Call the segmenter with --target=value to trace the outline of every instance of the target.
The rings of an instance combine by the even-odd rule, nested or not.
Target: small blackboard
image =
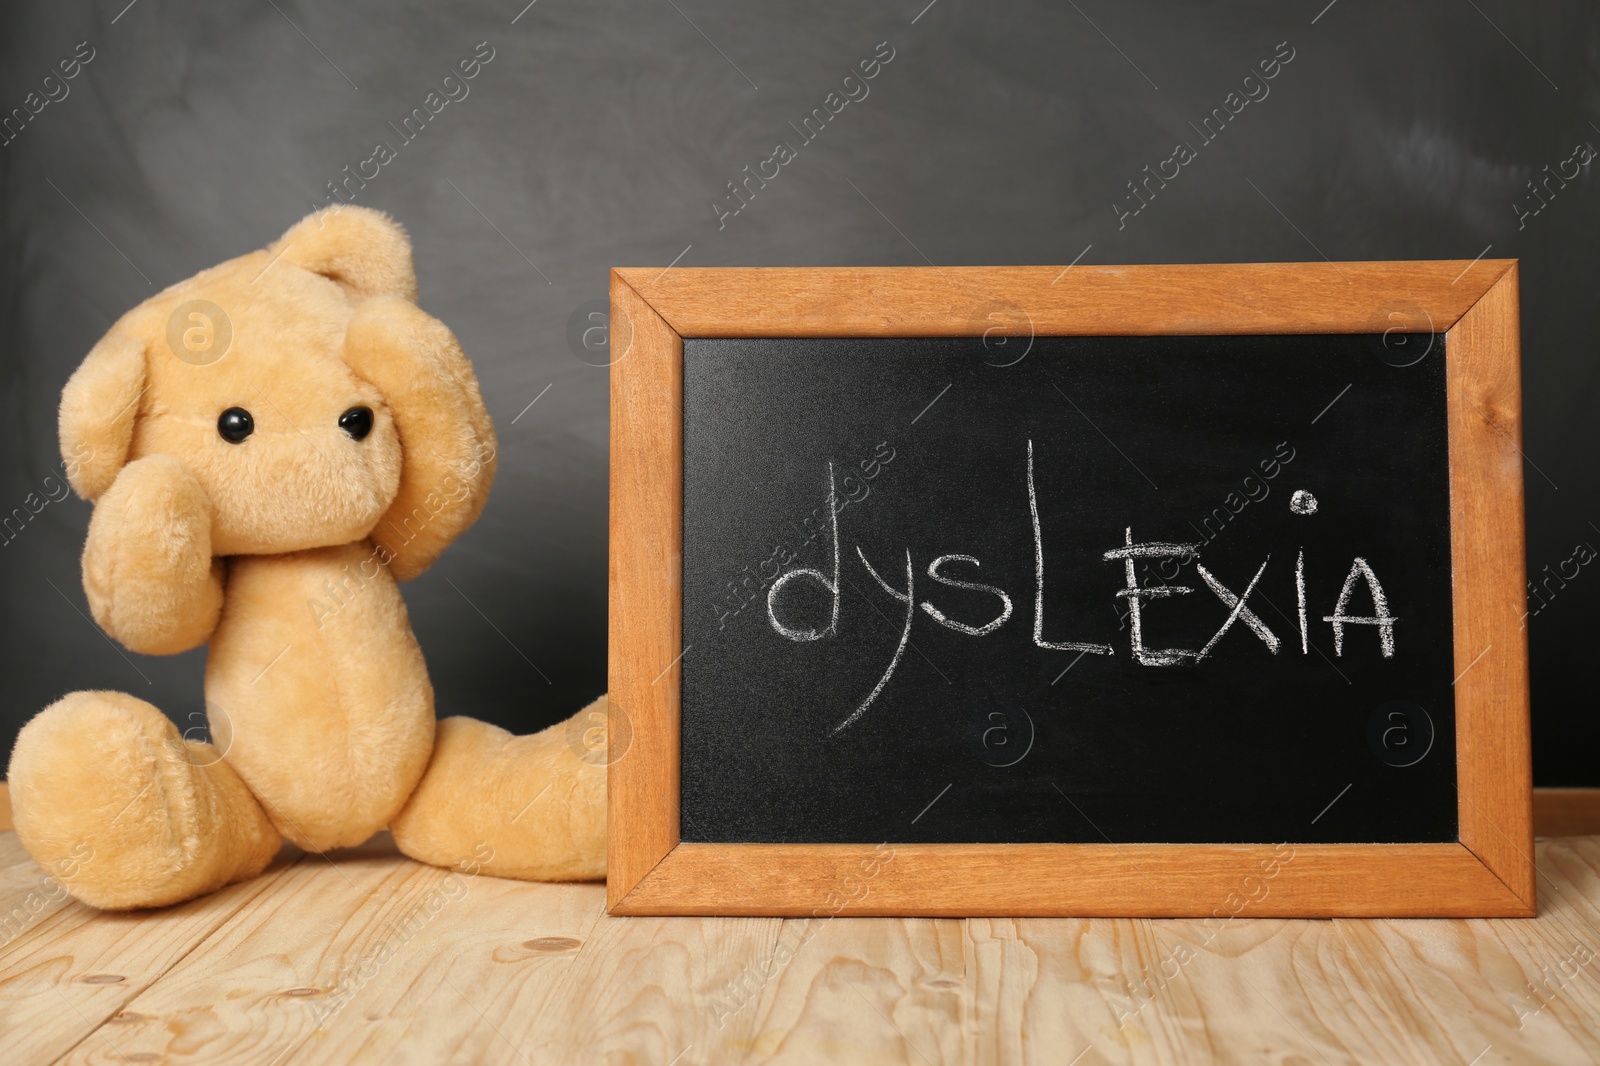
[[[614,278],[613,736],[632,738],[612,766],[612,910],[624,913],[1211,913],[1243,899],[1254,913],[1530,913],[1533,895],[1524,855],[1484,845],[1485,834],[1527,838],[1526,664],[1521,639],[1520,471],[1515,446],[1515,266],[1482,263],[979,271],[670,271],[651,285]],[[1146,875],[1159,865],[1173,875],[1162,889]]]

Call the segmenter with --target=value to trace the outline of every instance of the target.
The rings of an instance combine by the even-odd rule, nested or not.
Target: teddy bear
[[[410,240],[397,222],[373,209],[340,204],[305,217],[271,246],[213,267],[150,298],[119,319],[65,384],[58,418],[62,453],[73,490],[94,504],[82,560],[83,585],[96,622],[132,652],[172,655],[209,642],[204,689],[209,741],[183,734],[155,705],[118,691],[75,691],[41,711],[19,733],[8,770],[17,836],[44,869],[71,870],[67,891],[98,909],[135,909],[174,904],[260,874],[286,840],[310,853],[360,844],[387,826],[403,855],[443,867],[471,862],[485,874],[537,880],[601,879],[605,869],[604,695],[565,723],[522,737],[465,716],[436,720],[433,689],[397,583],[420,575],[480,515],[496,472],[496,437],[471,366],[449,328],[419,309]]]

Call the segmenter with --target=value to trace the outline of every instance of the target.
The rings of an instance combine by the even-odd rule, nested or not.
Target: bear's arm
[[[95,504],[82,560],[83,583],[94,618],[110,635],[132,651],[147,654],[175,654],[206,643],[217,624],[223,600],[223,562],[211,555],[211,503],[201,484],[179,459],[165,455],[151,455],[127,464]]]
[[[395,422],[402,448],[402,469],[397,498],[371,534],[397,580],[407,580],[425,571],[445,548],[476,520],[486,500],[497,462],[496,436],[469,362],[448,327],[400,297],[374,297],[360,305],[347,330],[345,359],[355,372],[379,390]]]

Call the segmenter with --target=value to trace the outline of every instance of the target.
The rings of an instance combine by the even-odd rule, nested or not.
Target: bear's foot
[[[606,874],[606,697],[602,697],[569,720],[528,736],[515,736],[495,726],[458,716],[439,721],[433,756],[422,780],[390,828],[399,850],[417,861],[503,877],[531,880],[568,881],[601,879]]]
[[[91,691],[68,694],[33,718],[19,734],[8,771],[16,832],[28,853],[74,897],[102,910],[163,906],[190,899],[260,873],[278,852],[281,838],[242,781],[211,745],[182,739],[174,725],[152,704],[118,692]]]

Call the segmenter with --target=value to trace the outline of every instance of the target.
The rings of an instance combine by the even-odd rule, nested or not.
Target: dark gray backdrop
[[[446,714],[471,713],[523,732],[559,719],[605,687],[607,387],[603,356],[569,344],[568,321],[587,301],[604,299],[610,265],[1036,264],[1521,257],[1530,573],[1576,572],[1531,619],[1537,782],[1600,785],[1589,638],[1600,616],[1600,568],[1573,562],[1578,544],[1600,544],[1595,472],[1600,195],[1593,163],[1533,215],[1529,180],[1566,165],[1578,143],[1600,144],[1600,7],[1584,0],[1534,5],[1488,0],[1124,4],[955,0],[779,5],[700,0],[377,3],[104,1],[90,5],[34,1],[0,13],[0,111],[25,106],[30,91],[57,95],[0,152],[0,361],[0,515],[47,491],[59,470],[54,421],[60,386],[116,316],[163,286],[267,242],[328,195],[324,184],[354,167],[482,41],[495,57],[356,197],[403,220],[415,241],[423,306],[452,326],[474,361],[503,443],[499,481],[481,522],[405,593]],[[150,699],[185,724],[201,707],[202,650],[167,660],[122,653],[88,622],[76,564],[90,508],[74,498],[49,504],[0,548],[0,744],[45,703],[74,688],[113,687]],[[1120,228],[1113,207],[1146,164],[1153,167],[1284,41],[1295,57],[1166,190]],[[895,58],[744,210],[720,227],[710,202],[759,160],[886,40]],[[43,82],[83,41],[94,56],[69,83]]]

